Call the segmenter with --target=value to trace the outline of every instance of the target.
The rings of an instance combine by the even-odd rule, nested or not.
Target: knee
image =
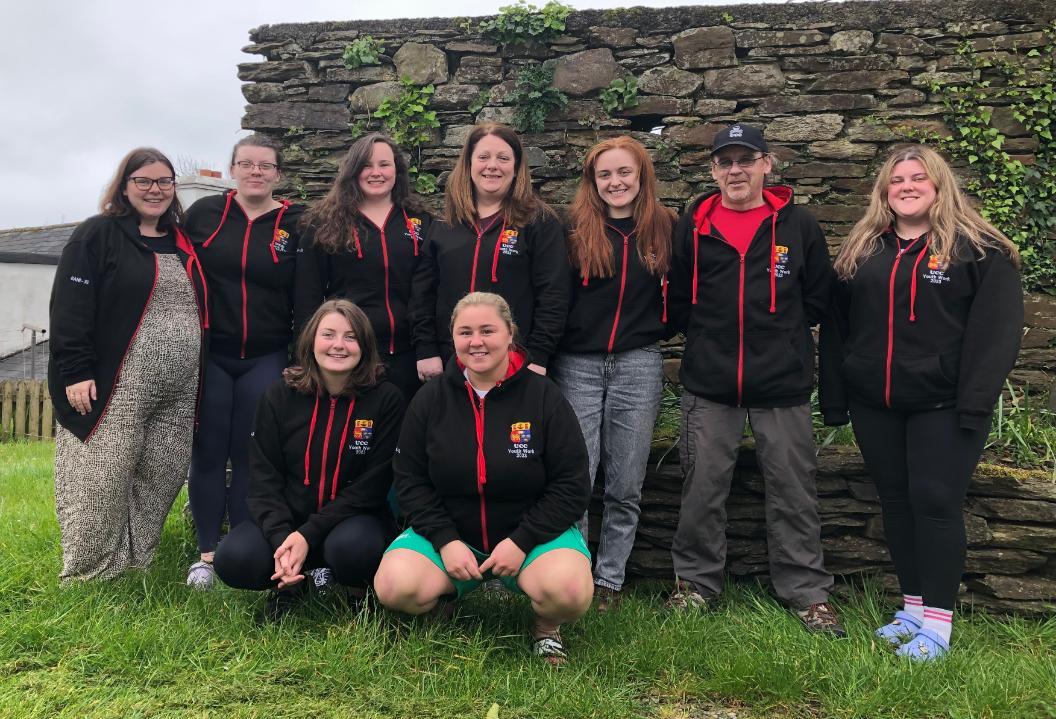
[[[914,516],[921,519],[938,520],[946,522],[962,519],[963,503],[942,488],[934,486],[912,488],[910,495],[910,501]]]
[[[216,550],[214,557],[214,569],[221,580],[229,586],[240,589],[260,590],[268,587],[271,582],[270,578],[274,568],[271,548],[256,525],[247,522],[240,525],[221,541]]]
[[[544,606],[549,613],[556,613],[571,617],[579,617],[586,613],[590,606],[593,596],[593,584],[590,574],[581,577],[579,573],[556,573],[540,586],[542,596],[539,604]]]
[[[373,580],[374,592],[379,602],[388,609],[410,614],[419,614],[430,609],[429,604],[435,597],[425,597],[421,584],[413,574],[404,570],[395,562],[390,563],[383,560]]]
[[[336,536],[332,533],[323,542],[323,556],[325,564],[333,570],[337,581],[344,585],[359,585],[369,581],[377,570],[387,543],[380,535],[366,535],[355,538],[344,534]]]

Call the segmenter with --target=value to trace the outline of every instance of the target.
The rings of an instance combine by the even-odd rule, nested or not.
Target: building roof
[[[8,357],[0,358],[0,381],[9,380],[29,379],[34,372],[34,363],[36,380],[47,379],[47,369],[50,356],[50,346],[49,341],[39,342],[35,347],[26,349],[16,352]]]
[[[62,250],[78,223],[69,223],[40,227],[0,230],[0,262],[7,263],[40,264],[57,264]]]

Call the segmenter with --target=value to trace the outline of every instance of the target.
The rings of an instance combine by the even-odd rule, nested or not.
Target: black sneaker
[[[297,584],[281,590],[269,590],[260,619],[262,623],[270,623],[279,621],[304,600],[307,590],[306,584],[303,580]]]

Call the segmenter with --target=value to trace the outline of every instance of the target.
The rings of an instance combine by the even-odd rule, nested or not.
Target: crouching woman
[[[348,586],[365,585],[376,570],[384,549],[397,533],[385,499],[392,482],[391,462],[402,418],[403,397],[393,384],[379,380],[382,367],[370,323],[361,309],[345,299],[324,302],[307,323],[297,342],[297,364],[285,371],[283,380],[269,387],[259,403],[250,444],[249,521],[239,525],[219,544],[214,562],[218,576],[231,587],[254,590],[271,589],[265,617],[276,620],[304,596],[306,570],[330,569],[335,582]]]
[[[495,293],[469,293],[454,308],[451,327],[455,351],[442,376],[422,387],[410,404],[393,464],[397,496],[410,525],[388,548],[374,581],[376,594],[384,606],[414,615],[434,609],[440,599],[461,596],[493,576],[529,597],[536,617],[531,632],[533,652],[553,664],[561,664],[566,657],[559,627],[587,612],[593,594],[589,552],[576,524],[587,508],[590,489],[586,449],[575,414],[554,383],[528,369],[525,352],[514,346],[515,328],[507,302]]]

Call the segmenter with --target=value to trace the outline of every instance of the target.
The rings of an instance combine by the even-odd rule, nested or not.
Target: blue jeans
[[[587,445],[592,485],[599,462],[602,458],[605,481],[601,530],[594,570],[595,584],[617,590],[621,589],[625,576],[626,563],[632,548],[640,515],[640,500],[662,388],[662,356],[656,344],[616,353],[559,353],[552,364],[551,375],[576,412]],[[580,523],[581,532],[587,537],[587,524],[585,516]]]

